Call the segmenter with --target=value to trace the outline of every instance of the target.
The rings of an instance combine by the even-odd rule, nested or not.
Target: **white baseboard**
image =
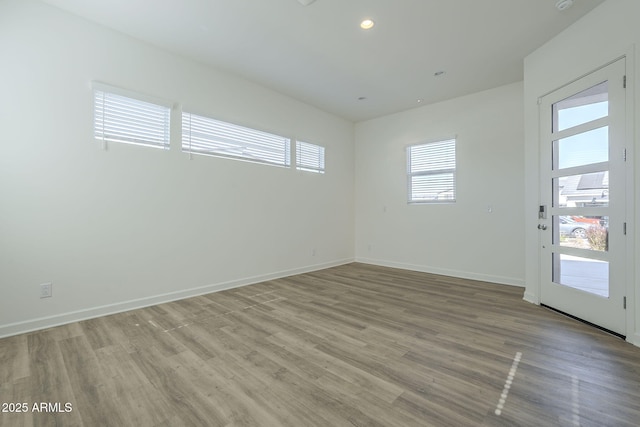
[[[530,292],[525,291],[523,299],[524,300],[530,303],[538,305],[540,304],[539,299],[537,295]]]
[[[16,335],[98,317],[124,312],[136,309],[187,298],[226,290],[299,274],[311,272],[354,262],[354,259],[343,259],[309,266],[240,279],[194,288],[157,295],[106,305],[39,318],[8,324],[0,325],[0,338]]]
[[[512,286],[521,287],[525,287],[523,279],[478,273],[464,271],[445,269],[437,267],[396,262],[376,259],[364,258],[356,258],[356,262],[409,270],[441,275],[460,278],[487,282]]]
[[[635,346],[640,347],[640,333],[635,333],[631,334],[628,334],[626,338],[627,342],[634,345]]]

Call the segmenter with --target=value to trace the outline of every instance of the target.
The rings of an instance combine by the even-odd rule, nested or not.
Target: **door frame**
[[[636,154],[635,111],[636,87],[635,44],[620,55],[544,93],[536,96],[539,105],[542,98],[592,73],[621,59],[626,58],[625,133],[627,157],[626,189],[625,193],[626,199],[627,238],[625,239],[626,253],[625,265],[626,315],[626,341],[640,347],[640,319],[636,320],[637,300],[640,295],[640,290],[636,291],[636,246],[640,246],[640,236],[636,231],[636,222],[640,217],[640,205],[636,216],[635,208],[640,199],[635,197],[636,181],[635,176]],[[535,178],[534,185],[529,187],[526,193],[530,200],[524,204],[527,209],[525,217],[527,248],[524,253],[529,255],[529,260],[525,260],[525,274],[526,288],[523,300],[540,306],[541,286],[541,234],[535,228],[539,222],[537,208],[541,204],[540,185],[540,160],[541,156],[540,109],[536,105],[535,141],[535,150],[525,150],[525,152],[531,154],[535,151],[536,158],[525,162],[525,171],[529,170],[530,175]],[[532,145],[534,140],[529,140]]]

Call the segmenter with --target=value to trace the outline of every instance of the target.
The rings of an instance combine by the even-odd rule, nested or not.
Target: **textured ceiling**
[[[575,0],[574,6],[562,12],[555,8],[556,0],[318,0],[305,7],[296,0],[44,0],[45,2],[173,52],[233,73],[352,121],[360,121],[522,80],[524,57],[559,33],[604,0]],[[358,27],[363,18],[372,18],[377,24],[366,32]],[[434,77],[437,71],[446,71],[442,76]]]

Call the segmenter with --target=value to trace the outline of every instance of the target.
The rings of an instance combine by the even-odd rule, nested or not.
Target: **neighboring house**
[[[607,206],[609,202],[609,175],[608,171],[594,173],[581,175],[577,175],[560,178],[559,183],[559,205],[562,207],[586,207]]]

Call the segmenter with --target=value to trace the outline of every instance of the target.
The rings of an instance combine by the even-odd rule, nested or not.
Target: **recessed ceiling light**
[[[365,96],[361,96],[357,98],[359,102],[360,101],[363,101],[367,99]]]
[[[434,73],[434,75],[435,77],[439,77],[445,74],[445,71],[441,71],[443,70],[439,71],[438,71]]]
[[[360,23],[360,27],[365,30],[366,30],[370,29],[374,27],[375,23],[373,20],[369,19],[365,19]]]
[[[424,100],[422,98],[418,98],[420,99],[417,99],[417,103],[419,104],[423,103]]]

